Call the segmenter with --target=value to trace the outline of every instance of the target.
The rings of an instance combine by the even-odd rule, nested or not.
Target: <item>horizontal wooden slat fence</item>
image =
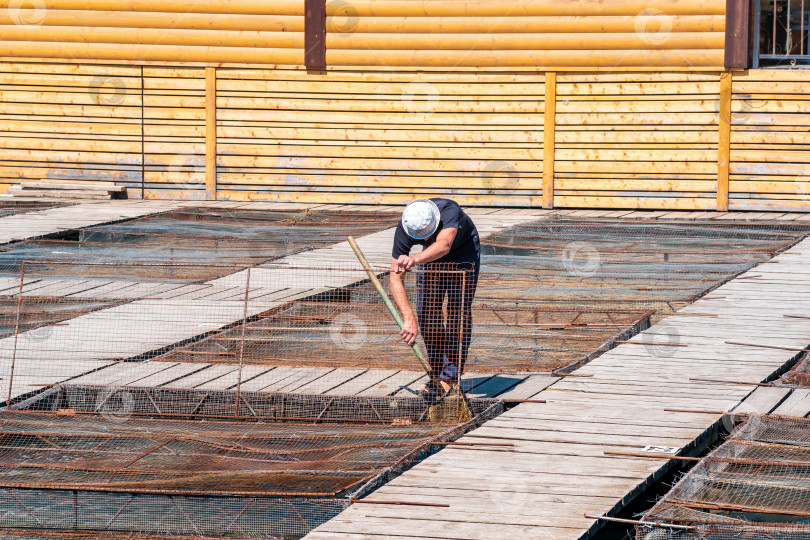
[[[810,101],[805,90],[810,73],[803,71],[758,70],[742,72],[476,72],[327,70],[323,71],[254,67],[135,66],[30,62],[0,63],[0,193],[19,180],[113,181],[128,188],[130,197],[331,202],[402,203],[416,196],[449,195],[468,205],[673,209],[806,211],[810,208]]]
[[[16,63],[3,62],[0,66],[0,183],[0,190],[5,191],[10,183],[25,180],[113,181],[129,188],[133,196],[139,196],[142,179],[142,111],[143,107],[142,72],[141,67],[58,64]]]
[[[218,165],[217,185],[224,198],[266,197],[313,201],[405,202],[418,194],[448,194],[468,204],[540,204],[542,183],[544,75],[424,74],[416,77],[406,74],[329,73],[302,76],[300,72],[222,69],[217,71]]]
[[[729,208],[735,210],[782,210],[807,211],[810,207],[810,91],[810,71],[753,70],[734,76],[732,103],[730,190]]]
[[[144,181],[143,190],[145,198],[171,198],[206,199],[206,163],[205,68],[166,68],[144,67],[144,124]]]
[[[585,74],[559,74],[557,85],[555,176],[555,206],[612,208],[635,207],[653,209],[715,209],[718,172],[719,73]]]

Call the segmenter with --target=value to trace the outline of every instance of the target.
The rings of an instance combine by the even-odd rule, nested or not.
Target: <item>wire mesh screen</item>
[[[468,400],[472,421],[434,420],[430,409],[436,404],[399,388],[428,378],[420,362],[403,339],[379,292],[359,264],[311,267],[276,264],[217,270],[224,276],[206,280],[205,268],[198,265],[105,264],[39,261],[22,263],[7,334],[0,342],[3,357],[2,390],[8,407],[0,416],[0,514],[0,527],[57,531],[109,531],[139,535],[298,538],[393,475],[502,409],[495,400]],[[418,278],[406,280],[406,290],[423,327],[432,323],[443,335],[436,362],[454,355],[457,362],[464,339],[463,317],[470,304],[462,298],[470,270],[444,266],[417,270]],[[441,280],[446,292],[443,301],[422,310],[423,280]],[[88,303],[58,295],[80,284]],[[150,275],[153,279],[127,283],[127,275]],[[423,340],[419,344],[432,355],[437,347]],[[60,267],[67,264],[73,273],[67,279]],[[462,296],[461,304],[453,304],[453,294]]]
[[[234,415],[233,392],[171,391],[166,389],[129,387],[117,389],[117,397],[143,411],[147,400],[156,411],[149,419],[121,407],[105,408],[110,389],[67,385],[56,387],[23,404],[24,410],[7,411],[0,415],[0,529],[131,534],[137,537],[298,538],[441,446],[501,411],[500,403],[490,400],[471,400],[475,418],[465,424],[451,425],[423,421],[423,399],[341,398],[328,415],[333,401],[313,396],[254,393],[243,393],[241,411]]]
[[[797,388],[810,388],[810,356],[806,352],[788,372],[784,373],[778,380],[774,381],[774,386]]]
[[[536,301],[540,305],[560,305],[596,309],[654,310],[660,318],[679,309],[731,277],[771,258],[775,253],[792,245],[810,232],[810,226],[792,223],[696,221],[579,219],[554,218],[519,225],[490,235],[482,241],[484,267],[480,300],[492,298]]]
[[[196,265],[96,264],[24,262],[13,295],[8,295],[0,349],[9,361],[2,376],[4,394],[13,403],[49,385],[67,381],[75,385],[146,386],[216,390],[292,392],[306,394],[354,395],[396,375],[390,383],[408,384],[426,376],[423,364],[400,335],[400,330],[381,295],[359,264],[307,267],[271,263],[232,271],[223,277],[203,281],[199,276],[206,270]],[[457,367],[449,381],[457,383],[463,369],[470,340],[471,306],[475,291],[473,271],[453,265],[429,265],[404,280],[409,312],[417,314],[421,331],[418,347],[426,352],[435,376],[451,363]],[[126,275],[149,274],[154,281],[128,282]],[[73,275],[65,279],[61,266],[68,264]],[[65,297],[71,288],[81,286],[82,293]],[[110,282],[112,273],[122,277]],[[510,351],[497,351],[505,357]],[[389,393],[399,389],[392,384]]]
[[[766,416],[752,416],[749,421],[736,430],[726,442],[712,452],[690,471],[642,520],[646,523],[637,527],[638,538],[648,540],[663,538],[695,539],[700,538],[755,538],[810,539],[810,419]]]
[[[12,201],[0,201],[0,218],[23,213],[45,210],[52,208],[68,206],[68,203],[38,201]]]
[[[13,292],[7,296],[0,345],[2,356],[2,394],[8,406],[0,416],[0,528],[168,536],[297,538],[338,513],[346,505],[478,423],[500,412],[500,403],[482,398],[467,401],[473,417],[469,422],[431,416],[434,403],[399,388],[428,378],[424,369],[401,335],[381,296],[359,264],[305,267],[278,263],[244,268],[224,265],[88,263],[40,260],[20,262],[19,275],[6,277]],[[460,292],[470,269],[435,267],[418,271],[420,281],[440,279],[446,296],[429,310],[422,309],[417,279],[406,279],[406,293],[418,314],[449,336],[445,321],[470,309],[467,300],[458,305],[445,298]],[[455,333],[456,361],[464,333]],[[449,346],[442,356],[454,356]]]
[[[256,265],[292,254],[341,242],[350,234],[361,235],[373,233],[396,224],[397,217],[388,213],[365,212],[360,215],[349,212],[227,210],[201,207],[161,213],[117,223],[67,230],[58,235],[24,241],[14,245],[12,249],[0,253],[0,269],[18,269],[22,261],[58,260],[64,263],[75,262],[78,266],[75,272],[80,272],[83,263],[140,263],[197,265],[197,270],[209,279],[225,275],[232,268]],[[137,273],[129,277],[151,278],[149,274]],[[65,275],[71,275],[71,267],[62,265]]]

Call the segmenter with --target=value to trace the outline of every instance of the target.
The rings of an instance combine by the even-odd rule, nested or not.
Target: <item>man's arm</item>
[[[410,346],[414,343],[418,334],[418,326],[416,317],[409,302],[402,279],[405,273],[398,271],[398,260],[392,258],[392,262],[390,276],[390,285],[393,298],[403,318],[404,325],[400,332],[402,337]]]
[[[392,266],[392,272],[400,273],[411,269],[413,266],[434,261],[448,254],[458,231],[458,228],[446,228],[439,232],[435,242],[421,252],[413,256],[403,255],[393,261]]]

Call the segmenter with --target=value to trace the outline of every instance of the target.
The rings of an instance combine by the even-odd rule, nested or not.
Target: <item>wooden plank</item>
[[[293,392],[297,393],[298,388],[303,387],[325,376],[335,370],[330,368],[300,368],[293,376],[280,382],[274,389],[269,388],[266,390],[272,390],[282,392]]]
[[[810,389],[803,389],[797,388],[781,403],[772,411],[772,414],[779,415],[801,417],[806,417],[810,412]]]
[[[174,388],[195,388],[225,375],[235,370],[239,366],[229,365],[210,365],[210,366],[179,379],[172,381],[164,386]]]
[[[199,364],[179,363],[136,381],[137,386],[157,387],[158,386],[170,385],[174,381],[182,378],[201,370],[205,369],[210,366],[206,364]]]
[[[559,378],[545,375],[531,375],[522,382],[513,388],[497,396],[505,401],[514,400],[530,399],[531,398],[559,380]]]
[[[377,387],[393,377],[399,372],[395,370],[388,370],[375,369],[366,371],[360,375],[349,380],[322,393],[329,395],[357,395],[370,389]]]
[[[730,411],[735,412],[745,412],[759,414],[770,414],[791,392],[791,388],[773,387],[758,387],[746,398],[738,405]]]
[[[418,396],[418,391],[419,387],[420,387],[428,382],[429,378],[427,374],[422,373],[417,379],[408,384],[402,386],[402,388],[393,393],[393,396],[398,397],[411,397]]]
[[[564,532],[572,538],[578,537],[580,530],[575,533],[571,530],[547,526],[539,530],[531,526],[521,525],[470,523],[429,519],[415,517],[395,518],[381,518],[371,517],[361,512],[338,516],[310,533],[312,539],[317,539],[322,531],[338,534],[341,539],[353,534],[369,535],[369,530],[374,530],[378,536],[390,538],[400,536],[402,531],[415,530],[422,534],[421,538],[463,538],[473,540],[482,540],[488,538],[529,538],[535,534],[547,538],[566,538],[559,533]]]
[[[427,378],[423,372],[415,371],[400,371],[390,377],[356,394],[359,396],[380,397],[392,395],[396,395],[401,391],[403,387],[410,387]],[[402,394],[405,395],[414,395],[412,394]]]
[[[269,372],[272,368],[266,366],[246,365],[242,367],[241,376],[238,368],[223,375],[200,385],[195,388],[205,390],[235,390],[237,386],[240,385],[240,380],[246,383],[257,377]]]
[[[275,391],[280,382],[293,377],[295,374],[300,372],[304,368],[297,368],[275,367],[269,371],[259,375],[256,377],[244,382],[241,387],[243,391]]]
[[[328,392],[338,386],[351,385],[353,379],[364,373],[367,370],[361,369],[338,368],[301,386],[294,389],[295,393],[310,394],[323,394]]]

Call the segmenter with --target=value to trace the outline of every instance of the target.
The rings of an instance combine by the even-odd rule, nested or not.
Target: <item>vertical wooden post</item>
[[[750,0],[726,0],[725,44],[724,64],[727,69],[744,69],[749,67],[750,42],[749,38],[750,14]],[[759,35],[754,37],[754,43],[758,44]],[[754,31],[759,32],[758,28]]]
[[[542,200],[544,208],[551,209],[554,205],[554,178],[556,107],[556,72],[546,72],[545,78],[544,139],[543,172]]]
[[[205,178],[206,200],[217,200],[217,174],[216,167],[217,145],[216,112],[216,68],[212,67],[205,67],[205,104],[206,110],[205,131],[206,135]]]
[[[718,211],[728,211],[729,195],[730,138],[731,114],[732,84],[732,75],[730,71],[721,73],[720,86],[718,156],[718,172],[716,196],[717,200],[716,206]]]
[[[326,0],[305,0],[305,64],[307,69],[323,70],[326,66]]]

